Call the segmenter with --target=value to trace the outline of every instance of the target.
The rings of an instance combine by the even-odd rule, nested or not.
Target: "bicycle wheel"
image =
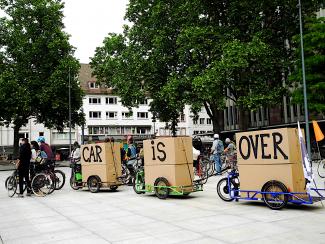
[[[231,196],[231,190],[238,190],[238,186],[237,188],[230,179],[229,184],[228,182],[228,178],[223,178],[218,182],[217,187],[217,192],[220,198],[225,201],[228,202],[230,202],[235,199],[235,198]],[[229,185],[230,182],[230,187]]]
[[[9,180],[11,176],[8,176],[5,181],[5,189],[9,188],[7,187],[8,181]]]
[[[78,185],[79,182],[76,181],[74,173],[70,178],[70,185],[73,190],[77,190],[82,188],[82,182],[81,185]]]
[[[38,173],[33,179],[31,185],[33,193],[37,196],[44,196],[48,194],[52,191],[53,191],[54,186],[51,178],[49,175],[42,173]]]
[[[318,170],[318,174],[321,178],[325,178],[325,160],[321,160],[318,165],[317,172]]]
[[[207,171],[208,173],[208,177],[211,177],[214,173],[215,169],[214,162],[209,160],[205,160],[202,162],[206,164]]]
[[[123,165],[122,163],[122,174],[120,178],[122,183],[124,184],[128,184],[129,183],[131,179],[131,175],[129,170],[124,163]]]
[[[17,190],[17,185],[16,178],[13,176],[9,176],[8,179],[6,186],[7,186],[8,195],[9,197],[13,197],[15,194]]]
[[[278,181],[272,180],[273,181],[268,181],[262,188],[262,192],[268,192],[262,194],[263,196],[263,200],[267,206],[273,210],[278,210],[286,206],[288,201],[288,195],[284,194],[282,194],[288,192],[287,187],[282,183]]]
[[[65,181],[65,174],[60,170],[54,170],[55,178],[55,190],[59,190],[62,189],[63,185],[64,187]]]
[[[51,172],[44,173],[48,175],[51,180],[52,184],[52,186],[49,192],[48,193],[48,194],[52,194],[54,192],[55,188],[56,180],[56,176],[54,172],[50,171]]]

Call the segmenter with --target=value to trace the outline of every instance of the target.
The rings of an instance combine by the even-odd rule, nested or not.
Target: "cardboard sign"
[[[117,185],[120,183],[117,178],[121,176],[122,172],[121,163],[121,156],[120,152],[121,144],[119,143],[100,143],[96,144],[92,144],[82,145],[81,148],[82,179],[83,182],[87,182],[88,178],[93,175],[99,176],[102,182],[111,185]]]
[[[144,159],[145,165],[152,165],[175,164],[193,164],[192,145],[192,138],[188,137],[163,137],[158,139],[150,140],[146,140],[143,142],[144,148]]]
[[[183,190],[188,192],[192,191],[192,186],[194,177],[193,166],[192,141],[192,138],[188,137],[162,137],[152,140],[144,140],[144,146],[145,182],[149,185],[154,185],[155,180],[160,177],[163,177],[167,179],[170,186],[188,186]],[[181,191],[181,188],[177,189]]]
[[[300,150],[297,129],[293,128],[282,128],[278,129],[246,132],[242,133],[236,133],[236,140],[237,150],[238,164],[257,164],[296,163],[301,161]]]

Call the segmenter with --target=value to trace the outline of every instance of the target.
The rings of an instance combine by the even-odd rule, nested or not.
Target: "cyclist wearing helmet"
[[[225,141],[225,143],[227,146],[224,151],[225,154],[229,155],[233,155],[236,149],[234,142],[233,142],[228,138],[226,138]]]
[[[44,151],[47,155],[47,159],[50,161],[54,160],[52,150],[50,146],[45,142],[45,138],[44,136],[40,136],[37,140],[37,143],[38,141],[40,147],[40,151]]]
[[[233,169],[234,165],[235,166],[237,160],[236,151],[236,147],[234,142],[233,142],[228,138],[226,138],[225,142],[227,146],[224,151],[224,155],[225,154],[227,158],[227,161]]]

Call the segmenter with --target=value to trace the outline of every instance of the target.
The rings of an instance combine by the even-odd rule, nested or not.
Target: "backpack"
[[[44,151],[40,151],[37,156],[35,160],[35,162],[41,164],[45,163],[48,157],[47,156],[46,152]]]
[[[216,145],[216,149],[215,149],[218,154],[219,154],[223,153],[224,149],[224,146],[222,141],[220,140],[218,140],[218,144]]]

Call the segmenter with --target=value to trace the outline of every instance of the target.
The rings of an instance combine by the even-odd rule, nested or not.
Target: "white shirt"
[[[37,153],[35,149],[33,149],[35,148],[31,149],[32,155],[31,153],[31,158],[30,162],[33,162],[34,163],[36,159],[37,155]]]

